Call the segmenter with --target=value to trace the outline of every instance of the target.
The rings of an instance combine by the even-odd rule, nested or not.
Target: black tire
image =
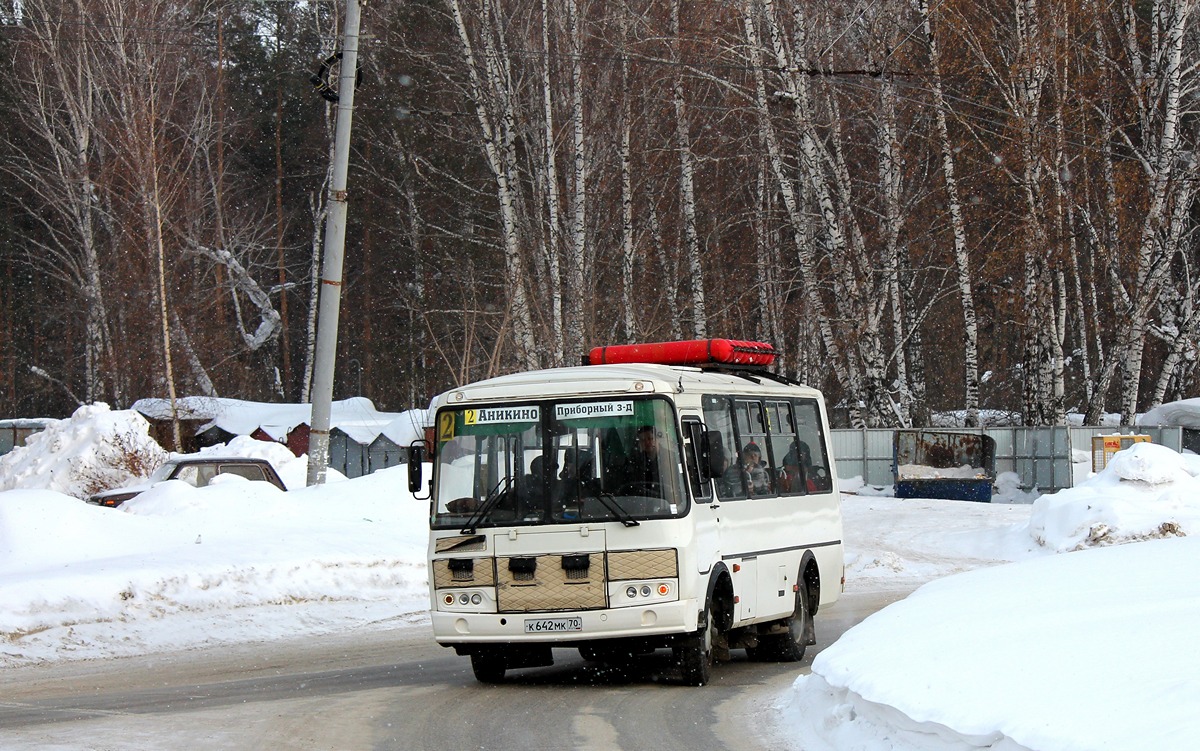
[[[687,636],[683,641],[674,647],[674,656],[680,667],[682,684],[690,686],[704,686],[710,681],[712,667],[714,663],[713,643],[717,635],[717,628],[710,604],[706,606],[702,614],[700,626],[696,632]]]
[[[474,675],[477,681],[488,684],[494,684],[503,682],[506,670],[506,666],[503,656],[491,651],[479,651],[471,654],[471,664]]]
[[[755,660],[764,660],[784,662],[797,662],[804,659],[808,640],[809,610],[806,589],[802,586],[796,596],[796,605],[793,614],[787,621],[787,632],[783,634],[772,634],[759,637],[758,647],[746,649],[749,658]]]

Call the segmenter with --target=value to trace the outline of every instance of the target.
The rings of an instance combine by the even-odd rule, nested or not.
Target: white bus
[[[831,459],[825,406],[820,393],[753,365],[774,359],[769,344],[723,340],[601,348],[591,351],[590,365],[520,373],[458,387],[434,398],[429,563],[433,629],[437,642],[469,657],[477,680],[498,683],[509,669],[553,665],[553,648],[576,648],[585,659],[606,662],[628,661],[659,648],[672,648],[685,685],[705,685],[714,662],[729,658],[729,649],[744,648],[752,659],[799,661],[814,639],[813,614],[837,600],[844,586],[842,532],[837,481]],[[410,488],[423,490],[420,448],[410,463]]]

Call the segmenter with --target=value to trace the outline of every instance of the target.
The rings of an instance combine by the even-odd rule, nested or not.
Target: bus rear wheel
[[[756,660],[786,662],[797,662],[803,660],[808,642],[809,628],[809,612],[806,588],[802,586],[796,596],[796,604],[794,612],[787,622],[787,629],[785,633],[760,636],[756,647],[746,649],[749,658]]]

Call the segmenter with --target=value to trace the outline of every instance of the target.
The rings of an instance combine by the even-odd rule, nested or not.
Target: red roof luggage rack
[[[774,363],[777,353],[772,345],[764,342],[724,339],[707,339],[701,340],[680,341],[594,347],[584,359],[584,363],[590,365],[639,363],[692,366],[709,366],[713,365],[766,367]]]

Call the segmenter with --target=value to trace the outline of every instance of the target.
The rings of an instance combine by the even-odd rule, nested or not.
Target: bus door
[[[761,556],[786,543],[776,538],[786,526],[784,520],[773,515],[776,496],[774,478],[770,470],[771,463],[770,450],[765,441],[767,431],[760,401],[753,398],[710,394],[703,399],[703,416],[709,435],[710,450],[718,455],[715,464],[725,468],[714,480],[715,502],[719,507],[718,530],[721,557],[729,567],[737,600],[735,621],[747,620],[760,615],[759,591],[765,586],[758,581],[761,575],[770,576],[770,560],[759,561]],[[768,568],[760,572],[760,563]]]
[[[697,558],[697,572],[707,573],[720,558],[720,539],[719,520],[720,506],[712,491],[712,481],[706,478],[703,468],[706,458],[700,449],[704,444],[705,427],[698,416],[684,415],[683,420],[683,438],[688,484],[694,500],[693,513],[693,545]]]

